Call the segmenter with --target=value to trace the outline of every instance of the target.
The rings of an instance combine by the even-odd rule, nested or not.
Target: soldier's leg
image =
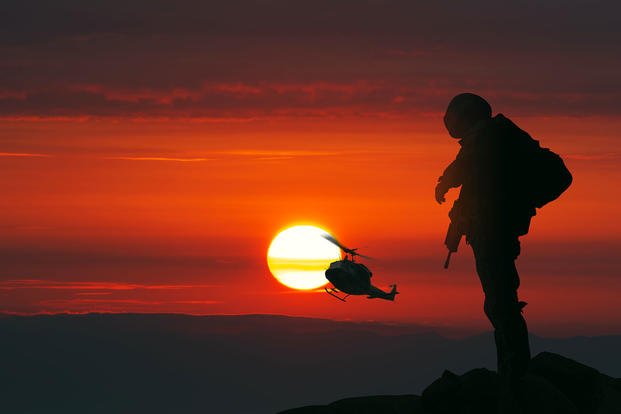
[[[478,239],[470,240],[475,254],[477,270],[485,295],[484,309],[486,314],[493,326],[497,350],[498,372],[503,379],[513,383],[526,372],[530,356],[527,327],[521,311],[522,306],[518,300],[517,291],[519,284],[519,278],[514,260],[519,253],[519,243],[516,239],[507,241]]]
[[[499,276],[494,285],[494,294],[492,298],[486,299],[486,311],[495,328],[496,342],[500,345],[498,349],[501,354],[499,361],[499,372],[503,378],[513,384],[526,373],[530,359],[530,351],[527,326],[522,314],[523,302],[518,302],[517,289],[519,282],[519,278],[513,259],[504,257],[492,262],[493,274]]]

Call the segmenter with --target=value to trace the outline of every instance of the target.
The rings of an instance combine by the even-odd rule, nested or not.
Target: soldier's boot
[[[498,326],[495,331],[495,337],[497,348],[499,383],[499,412],[504,413],[519,413],[519,402],[522,396],[520,394],[520,384],[521,380],[527,371],[530,360],[530,349],[529,345],[527,327],[521,311],[525,304],[521,302],[516,306],[517,310],[505,315],[500,316],[495,320]]]

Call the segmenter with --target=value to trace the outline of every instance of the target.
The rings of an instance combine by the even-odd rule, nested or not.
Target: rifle
[[[444,269],[448,269],[452,253],[457,252],[460,242],[464,234],[464,230],[462,225],[462,221],[459,216],[460,210],[459,212],[458,201],[460,200],[456,200],[449,214],[451,221],[448,228],[444,243],[448,249],[448,254],[444,264]]]
[[[444,269],[448,269],[452,253],[457,252],[460,242],[463,236],[463,232],[457,225],[455,222],[451,221],[449,225],[444,243],[448,249],[448,254],[445,261],[444,265]]]

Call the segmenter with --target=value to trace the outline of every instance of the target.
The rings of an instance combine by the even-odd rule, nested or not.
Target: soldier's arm
[[[463,151],[460,150],[455,160],[448,165],[441,176],[439,177],[435,192],[436,201],[440,204],[445,201],[444,197],[450,188],[458,187],[463,184],[464,168],[464,156]]]

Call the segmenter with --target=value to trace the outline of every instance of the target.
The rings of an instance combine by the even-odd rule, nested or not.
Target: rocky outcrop
[[[390,396],[386,395],[384,396],[373,396],[350,398],[340,400],[324,406],[311,406],[298,408],[284,411],[279,414],[348,414],[352,413],[361,414],[374,414],[378,413],[395,414],[410,414],[427,413],[422,406],[422,401],[420,396],[412,395],[404,395]]]
[[[621,380],[607,376],[590,367],[556,354],[544,352],[532,359],[528,374],[523,378],[517,398],[522,413],[532,414],[621,414]],[[287,410],[280,414],[370,414],[375,413],[398,414],[406,413],[411,414],[490,414],[498,412],[498,378],[495,372],[481,368],[477,368],[460,375],[447,371],[424,390],[421,397],[414,395],[384,396],[373,396],[345,399],[323,406],[313,406]]]

